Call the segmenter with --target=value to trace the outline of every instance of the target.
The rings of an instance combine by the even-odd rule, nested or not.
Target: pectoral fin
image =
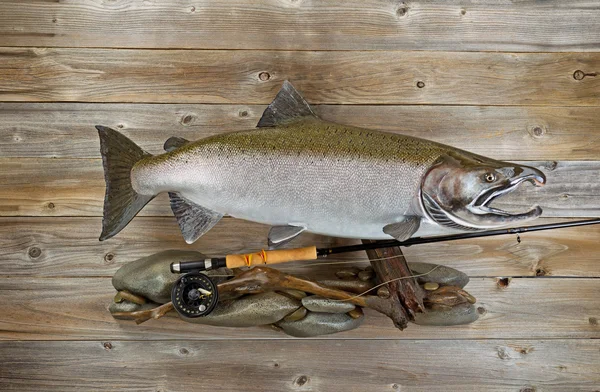
[[[273,226],[270,230],[268,236],[268,244],[270,248],[274,248],[285,244],[293,239],[301,233],[307,229],[303,226],[293,226],[289,225],[287,226]]]
[[[186,243],[191,244],[213,227],[224,215],[198,205],[182,197],[177,193],[169,192],[170,202],[171,208],[176,218]]]
[[[418,230],[420,226],[421,218],[417,216],[406,216],[403,221],[394,223],[387,225],[383,228],[383,232],[395,238],[399,241],[404,241],[408,239]]]
[[[181,147],[189,143],[190,142],[186,139],[180,137],[174,136],[172,137],[171,137],[165,142],[163,147],[165,151],[169,152]]]

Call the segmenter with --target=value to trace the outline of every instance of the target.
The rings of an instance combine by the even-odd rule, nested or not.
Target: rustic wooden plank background
[[[230,390],[359,391],[600,391],[600,301],[600,226],[522,235],[520,244],[511,236],[406,248],[408,261],[438,262],[460,269],[473,277],[467,289],[477,297],[480,320],[471,325],[442,328],[411,325],[401,333],[384,317],[370,311],[362,328],[321,339],[293,339],[267,328],[231,329],[187,324],[173,317],[140,325],[113,319],[106,310],[114,293],[109,278],[123,264],[163,249],[193,249],[212,255],[258,249],[265,246],[267,226],[226,218],[191,247],[184,243],[163,196],[156,199],[116,238],[98,243],[104,187],[95,124],[116,127],[150,152],[159,153],[166,138],[175,135],[196,139],[223,132],[252,128],[285,79],[290,79],[327,120],[423,137],[499,159],[525,161],[546,171],[549,185],[539,191],[527,186],[510,197],[510,203],[524,206],[536,202],[544,207],[544,222],[600,216],[600,0],[557,1],[457,0],[444,1],[340,0],[135,1],[131,0],[4,0],[0,2],[0,270],[0,390],[52,391],[119,390],[146,391]],[[332,267],[294,263],[284,268],[291,272],[318,277],[331,275]],[[304,233],[294,244],[340,245],[356,242]],[[339,258],[364,266],[366,255],[356,252]],[[508,285],[498,285],[498,277],[510,277]]]

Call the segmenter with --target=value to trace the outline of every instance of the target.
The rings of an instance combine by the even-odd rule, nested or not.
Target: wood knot
[[[242,117],[247,117],[248,115],[248,111],[246,110],[243,110],[239,111],[239,116]]]
[[[107,350],[111,350],[112,348],[112,344],[109,342],[104,342],[103,345],[104,349]]]
[[[259,80],[264,81],[268,81],[271,77],[269,73],[267,72],[260,72],[258,76]]]
[[[51,210],[53,210],[55,208],[55,204],[51,202],[50,201],[47,205],[47,208]]]
[[[406,16],[408,12],[408,7],[405,5],[407,4],[402,3],[398,9],[397,8],[396,14],[398,17],[402,17]]]
[[[595,317],[589,317],[588,321],[590,325],[596,326],[597,324],[598,326],[598,319]]]
[[[112,263],[114,260],[114,254],[109,252],[104,257],[104,261],[108,264],[112,264]]]
[[[182,118],[181,123],[183,125],[189,125],[194,121],[195,117],[195,116],[191,114],[187,114]]]
[[[29,257],[33,258],[37,258],[41,256],[41,249],[38,247],[34,246],[29,249],[28,252]]]
[[[461,9],[460,13],[462,14],[460,15],[464,15],[462,16],[466,15],[467,12],[466,9],[462,8],[464,9]]]
[[[556,161],[547,161],[542,165],[544,169],[548,170],[549,171],[553,171],[557,168],[558,164],[558,162]]]
[[[392,389],[397,390],[401,389],[400,388],[400,385],[399,385],[395,383],[393,384],[392,385]]]
[[[520,392],[536,392],[537,389],[535,387],[527,386],[529,387],[525,387],[521,389],[520,388]]]
[[[304,375],[303,375],[299,377],[294,381],[294,383],[299,386],[301,386],[305,385],[308,381],[308,377]]]
[[[477,308],[477,312],[481,315],[483,315],[487,313],[487,311],[483,306],[482,308],[481,306]]]
[[[498,278],[497,281],[497,286],[502,289],[504,289],[508,287],[510,283],[511,279],[506,277],[504,278]]]
[[[179,352],[180,352],[181,355],[187,355],[189,354],[189,350],[188,350],[185,348],[180,348]]]
[[[543,127],[537,126],[536,126],[532,128],[530,132],[533,137],[537,138],[541,138],[546,132],[546,131]]]
[[[538,267],[535,271],[535,275],[538,276],[545,276],[547,275],[547,271],[544,269],[540,267]]]
[[[55,17],[53,18],[52,19],[52,23],[57,23],[57,18]]]
[[[197,10],[196,9],[193,5],[190,9],[190,12],[193,13]]]
[[[119,124],[118,123],[117,128],[122,129],[124,128],[124,125],[123,124]]]
[[[576,70],[573,74],[573,78],[576,80],[580,80],[584,79],[586,75],[583,71],[579,70]]]
[[[417,87],[419,88],[423,88],[425,87],[425,83],[422,81],[418,81],[416,84]]]

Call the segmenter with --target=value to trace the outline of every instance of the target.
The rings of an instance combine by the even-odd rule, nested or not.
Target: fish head
[[[430,167],[423,179],[421,186],[421,199],[423,208],[428,216],[434,221],[442,226],[465,230],[481,230],[505,227],[515,223],[526,221],[539,217],[543,210],[536,205],[525,211],[511,212],[492,207],[491,203],[495,200],[510,193],[522,184],[530,183],[536,186],[543,186],[546,181],[545,175],[539,170],[535,168],[507,162],[498,161],[462,151],[453,151],[443,155]]]

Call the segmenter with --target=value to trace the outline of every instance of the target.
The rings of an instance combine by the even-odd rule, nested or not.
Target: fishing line
[[[362,296],[373,290],[378,288],[389,283],[390,283],[401,280],[420,277],[428,275],[438,268],[442,267],[441,265],[437,265],[429,271],[425,273],[421,274],[395,278],[379,284],[359,294],[358,294],[346,299],[342,299],[336,300],[332,299],[331,301],[340,302],[345,301],[349,301],[351,300]]]

